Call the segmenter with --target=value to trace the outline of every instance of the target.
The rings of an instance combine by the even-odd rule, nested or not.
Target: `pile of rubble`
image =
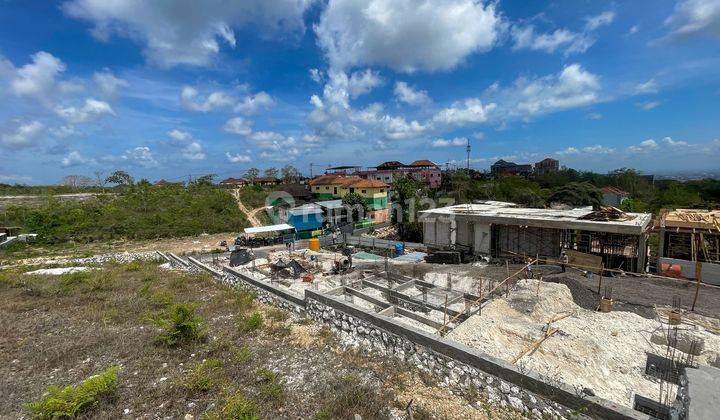
[[[604,313],[584,309],[576,305],[566,285],[521,279],[508,297],[495,298],[478,314],[474,315],[453,330],[448,337],[551,379],[567,384],[579,390],[628,406],[632,406],[632,395],[637,394],[654,399],[658,397],[659,381],[645,375],[646,353],[664,356],[668,348],[664,339],[669,326],[658,319],[647,319],[633,313],[620,311]],[[696,363],[715,364],[720,361],[720,337],[699,326],[683,324],[679,328],[678,337],[683,337],[682,342],[692,339],[702,343],[695,358]],[[678,346],[677,351],[689,351],[685,346]]]

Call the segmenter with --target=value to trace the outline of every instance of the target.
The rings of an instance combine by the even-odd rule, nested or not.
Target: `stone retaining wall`
[[[360,347],[378,352],[413,364],[436,377],[453,392],[469,396],[479,392],[486,396],[489,402],[511,407],[537,418],[572,418],[582,415],[604,419],[650,419],[647,415],[603,399],[578,393],[565,385],[540,376],[532,372],[522,372],[515,366],[459,343],[414,328],[388,317],[379,315],[344,301],[339,297],[307,289],[303,299],[287,291],[229,267],[223,267],[223,276],[214,276],[226,285],[247,289],[255,293],[260,301],[305,315],[330,327],[337,335],[345,346]]]

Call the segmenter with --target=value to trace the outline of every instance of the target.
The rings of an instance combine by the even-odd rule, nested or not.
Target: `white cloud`
[[[248,115],[255,113],[261,108],[270,108],[276,103],[271,96],[265,92],[261,91],[253,95],[249,95],[245,97],[237,104],[235,106],[233,110],[236,112]]]
[[[644,94],[657,93],[658,89],[657,84],[653,78],[643,83],[640,83],[635,86],[635,94]]]
[[[545,34],[537,34],[533,26],[520,27],[518,26],[513,26],[511,33],[514,43],[512,48],[515,50],[527,49],[552,53],[562,48],[566,54],[579,53],[585,52],[595,42],[585,34],[576,33],[565,29],[558,29],[551,33]]]
[[[129,87],[129,83],[125,80],[117,77],[109,70],[106,70],[99,72],[94,73],[93,78],[94,81],[100,90],[105,96],[109,96],[111,97],[116,95],[119,89],[121,89]]]
[[[614,11],[607,11],[598,15],[589,17],[586,18],[586,23],[585,28],[589,31],[593,31],[599,28],[599,27],[611,24],[614,20],[616,15]]]
[[[428,104],[432,101],[425,90],[417,90],[413,87],[402,81],[397,81],[394,88],[394,93],[397,100],[414,106],[420,106]]]
[[[687,36],[705,32],[712,34],[716,36],[720,36],[720,0],[681,0],[676,4],[674,13],[664,22],[671,27],[673,36]]]
[[[458,66],[469,54],[490,50],[496,42],[502,25],[501,17],[496,13],[494,2],[486,5],[476,0],[427,0],[420,2],[409,0],[371,0],[367,1],[349,0],[331,0],[324,9],[319,22],[315,27],[319,45],[325,53],[332,67],[339,69],[373,65],[386,66],[401,72],[448,70]]]
[[[183,142],[188,141],[192,139],[192,135],[189,133],[181,130],[175,129],[173,129],[167,133],[172,139],[178,142]]]
[[[643,110],[649,111],[659,106],[662,103],[659,101],[649,101],[645,102],[636,104],[637,106]]]
[[[662,143],[670,147],[676,147],[681,148],[689,146],[689,143],[685,141],[680,140],[676,141],[674,140],[670,137],[666,137],[662,139]]]
[[[158,165],[158,162],[156,161],[150,148],[146,146],[140,146],[132,149],[126,150],[120,157],[121,160],[132,164],[144,167],[154,167]]]
[[[264,36],[280,33],[300,33],[304,31],[303,15],[314,0],[248,0],[232,2],[217,0],[167,2],[163,1],[146,2],[141,0],[72,0],[63,4],[62,8],[69,16],[89,21],[94,25],[92,32],[97,39],[106,40],[112,35],[122,36],[143,44],[145,54],[149,61],[163,67],[169,67],[181,64],[202,66],[211,64],[220,51],[220,40],[232,48],[237,42],[233,28],[252,28]]]
[[[193,141],[184,148],[182,150],[182,156],[187,160],[195,161],[198,160],[204,160],[206,157],[201,144],[195,141]]]
[[[184,108],[191,111],[200,112],[208,112],[220,108],[229,107],[233,105],[235,101],[232,97],[221,91],[213,92],[204,99],[200,97],[197,89],[189,86],[183,86],[181,93],[181,102]]]
[[[628,151],[634,153],[644,153],[657,150],[659,148],[658,143],[652,139],[648,139],[643,141],[637,145],[633,145],[628,147]]]
[[[496,108],[496,104],[492,103],[484,105],[480,99],[475,98],[471,98],[460,102],[456,102],[450,107],[441,110],[434,116],[433,121],[444,124],[459,125],[482,123],[488,121],[488,115],[492,110]]]
[[[553,53],[561,49],[565,55],[583,53],[589,49],[595,42],[592,33],[600,27],[611,23],[615,17],[615,13],[611,11],[607,11],[595,16],[590,16],[585,18],[586,23],[584,27],[581,31],[577,32],[562,28],[548,33],[536,33],[534,25],[514,25],[511,29],[511,34],[513,41],[513,50],[518,50],[527,49],[535,51],[542,51],[548,53]]]
[[[95,163],[95,160],[91,158],[88,158],[82,155],[77,151],[72,151],[65,157],[61,161],[61,166],[66,167],[77,166]]]
[[[0,183],[18,183],[23,184],[28,183],[32,181],[32,178],[28,176],[21,175],[17,175],[9,174],[11,175],[4,174],[0,174]]]
[[[241,117],[234,117],[226,122],[223,128],[223,130],[230,133],[237,134],[244,136],[249,136],[252,132],[251,122]]]
[[[2,135],[0,138],[0,144],[5,147],[12,150],[27,148],[35,145],[37,141],[44,134],[45,128],[41,122],[37,121],[33,121],[31,122],[17,125],[13,131]]]
[[[78,132],[72,124],[63,125],[55,127],[48,129],[51,135],[57,138],[67,138],[75,135]]]
[[[80,80],[72,80],[68,81],[61,81],[57,83],[57,90],[62,94],[70,94],[79,93],[85,91],[85,84]]]
[[[588,114],[588,118],[592,120],[599,120],[603,117],[601,113],[593,112]]]
[[[324,76],[323,72],[320,70],[316,68],[310,68],[309,71],[310,78],[315,82],[318,83],[322,83]]]
[[[516,113],[522,116],[531,116],[569,108],[585,106],[597,102],[599,98],[600,82],[597,76],[585,70],[578,64],[569,64],[558,74],[532,80],[518,79],[512,87],[502,93],[511,105],[515,102],[514,109],[510,113]]]
[[[568,147],[560,151],[556,152],[557,155],[562,156],[599,155],[605,155],[615,153],[617,149],[599,145],[592,145],[594,146],[576,147]]]
[[[97,100],[92,98],[87,98],[83,106],[80,108],[73,106],[65,107],[57,106],[55,109],[55,113],[62,118],[73,123],[80,123],[85,122],[107,115],[115,115],[115,113],[111,106],[106,102]]]
[[[462,137],[455,137],[457,138],[447,140],[441,138],[437,139],[432,142],[432,146],[438,148],[442,147],[455,146],[465,146],[467,143],[467,139]]]
[[[226,152],[225,155],[227,159],[230,163],[247,163],[251,162],[252,159],[248,155],[244,155],[238,154],[232,155],[228,152]]]
[[[633,25],[628,31],[629,34],[632,35],[636,34],[640,30],[640,26],[638,25]]]
[[[10,84],[12,92],[17,96],[28,97],[32,97],[42,101],[45,101],[55,88],[56,81],[56,77],[66,69],[65,65],[61,60],[46,52],[41,51],[36,53],[32,57],[32,62],[20,67],[16,72]]]
[[[476,132],[472,134],[472,137],[476,139],[477,140],[482,140],[485,138],[485,134],[482,132]]]
[[[427,128],[427,127],[414,120],[408,122],[404,117],[398,116],[392,116],[386,115],[381,118],[382,128],[386,137],[392,140],[401,140],[416,137],[422,134]]]
[[[383,85],[384,83],[383,79],[380,77],[379,72],[372,71],[370,68],[363,71],[353,72],[348,80],[348,92],[351,98],[355,98],[367,93],[376,87]]]

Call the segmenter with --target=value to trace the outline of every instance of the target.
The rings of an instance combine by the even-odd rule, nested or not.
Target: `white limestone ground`
[[[55,268],[39,269],[34,271],[23,273],[26,275],[60,275],[78,272],[82,272],[96,269],[95,268],[87,267],[59,267]]]
[[[549,320],[569,312],[574,314],[551,324],[560,331],[545,340],[536,351],[521,358],[516,365],[579,389],[588,388],[597,396],[631,407],[634,393],[655,399],[659,396],[659,382],[645,375],[646,352],[664,356],[668,347],[658,343],[668,327],[658,319],[651,320],[629,312],[602,313],[586,310],[576,305],[566,285],[540,282],[536,280],[520,280],[508,298],[495,298],[484,308],[481,315],[474,315],[448,334],[449,338],[479,349],[488,354],[510,362],[544,335]],[[682,324],[679,335],[690,334],[704,341],[702,352],[695,360],[704,364],[715,364],[720,353],[720,337],[705,330],[701,327]]]

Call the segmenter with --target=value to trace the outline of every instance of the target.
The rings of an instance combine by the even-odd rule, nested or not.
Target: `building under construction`
[[[675,277],[679,276],[689,279],[700,279],[705,283],[720,285],[720,210],[711,211],[680,209],[664,214],[660,221],[659,250],[659,267],[663,274]]]
[[[421,220],[424,225],[424,243],[430,249],[461,249],[472,254],[498,258],[535,257],[558,259],[563,249],[601,257],[603,268],[635,272],[645,272],[646,265],[648,232],[652,215],[645,213],[626,213],[614,208],[605,208],[595,211],[590,207],[570,209],[541,209],[520,207],[513,203],[489,201],[452,206],[422,211]]]

